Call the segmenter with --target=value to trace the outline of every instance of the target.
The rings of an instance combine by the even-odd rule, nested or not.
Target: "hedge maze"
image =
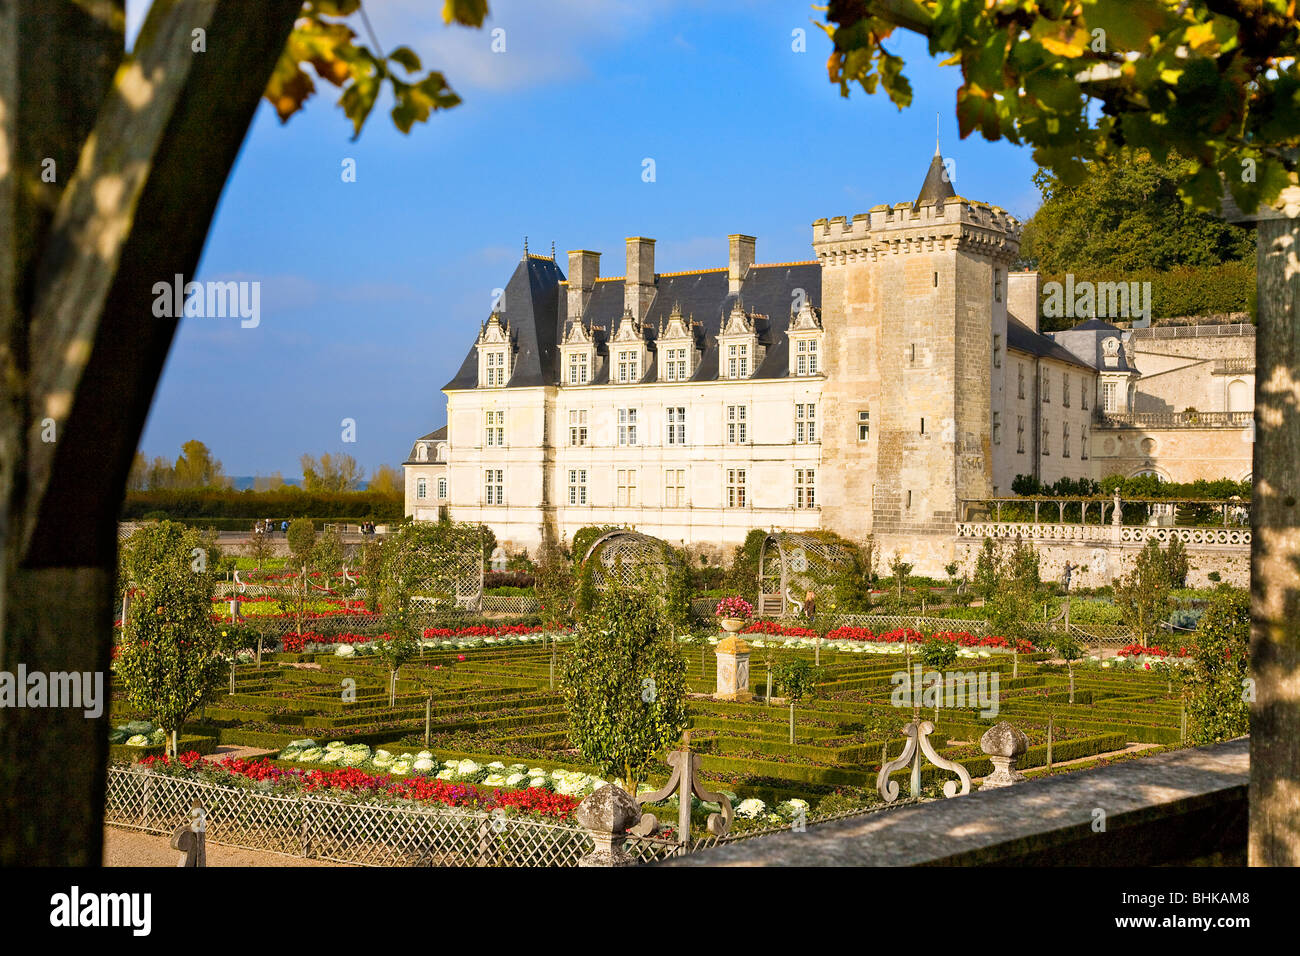
[[[395,705],[389,706],[389,674],[379,659],[328,654],[275,654],[260,663],[236,665],[233,695],[224,687],[186,727],[186,735],[277,751],[292,740],[341,741],[402,753],[427,748],[440,760],[519,761],[552,769],[592,771],[569,746],[563,700],[550,679],[568,645],[562,639],[553,646],[543,643],[429,650],[400,668]],[[806,648],[755,648],[751,661],[752,703],[711,700],[716,678],[713,647],[694,637],[681,643],[688,666],[692,747],[701,752],[709,785],[771,802],[793,798],[872,802],[883,753],[898,755],[913,708],[892,706],[893,676],[907,666],[902,654],[862,654],[823,650],[815,695],[796,707],[796,744],[789,743],[789,712],[783,700],[764,701],[767,668],[784,654],[813,655]],[[1129,744],[1177,745],[1181,738],[1182,706],[1177,682],[1141,669],[1075,668],[1073,705],[1066,668],[1043,663],[1043,655],[960,658],[948,669],[998,677],[998,715],[982,716],[978,705],[939,708],[935,740],[944,756],[962,763],[975,778],[992,769],[978,743],[983,731],[1005,719],[1027,734],[1031,746],[1019,769],[1031,774],[1047,766],[1049,721],[1053,764],[1124,750]],[[951,775],[926,765],[922,782],[937,784]],[[114,724],[135,717],[120,699],[114,701]],[[921,708],[921,717],[935,721],[935,708]]]

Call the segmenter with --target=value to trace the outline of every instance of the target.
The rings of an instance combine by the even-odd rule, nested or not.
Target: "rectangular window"
[[[727,469],[726,473],[727,481],[727,507],[732,508],[746,508],[746,469]]]
[[[1070,457],[1070,427],[1068,423],[1063,423],[1062,440],[1062,457],[1066,458]]]
[[[427,482],[425,478],[419,478],[416,483],[417,493],[417,499],[425,499],[427,496]]]
[[[588,437],[588,413],[586,409],[570,409],[569,414],[569,445],[574,446],[586,446]]]
[[[437,487],[438,499],[447,499],[447,479],[444,477],[438,479]]]
[[[678,348],[665,348],[664,355],[663,377],[665,381],[687,381],[687,351],[685,347]]]
[[[870,419],[869,410],[860,410],[858,413],[858,442],[867,442],[869,438]]]
[[[623,446],[635,446],[637,442],[637,408],[623,408],[618,410],[618,445]]]
[[[1025,429],[1025,420],[1024,416],[1017,416],[1017,452],[1023,454],[1025,451],[1025,443],[1024,439]]]
[[[488,447],[504,447],[504,427],[505,415],[504,411],[485,411],[485,440],[484,444]]]
[[[1088,389],[1088,380],[1086,376],[1081,378],[1080,394],[1081,396],[1081,408],[1086,411],[1089,408]]]
[[[738,379],[749,378],[749,346],[744,344],[730,344],[728,348],[728,377],[732,379]]]
[[[1046,457],[1050,455],[1050,425],[1045,419],[1042,424],[1041,447],[1040,452],[1042,457]]]
[[[1105,382],[1102,386],[1103,408],[1108,413],[1116,411],[1117,406],[1117,386],[1115,382]]]
[[[922,417],[920,420],[920,434],[923,435],[925,434],[925,418]]]
[[[587,469],[568,469],[568,503],[572,506],[587,505]]]
[[[1000,412],[992,412],[992,440],[994,444],[1000,444],[1001,432]]]
[[[588,355],[584,352],[571,352],[569,363],[569,383],[573,385],[585,385],[589,380],[589,372]]]
[[[1050,403],[1050,370],[1044,368],[1041,372],[1041,389],[1042,403],[1046,404]]]
[[[1063,375],[1062,380],[1063,386],[1062,403],[1064,407],[1070,407],[1071,401],[1070,379],[1069,375]]]
[[[747,406],[727,406],[726,426],[727,444],[744,444],[747,440]]]
[[[1088,459],[1089,434],[1088,427],[1086,425],[1081,428],[1080,447],[1080,457],[1084,460]]]
[[[816,403],[795,403],[795,443],[811,443],[816,441]]]
[[[486,469],[485,474],[485,505],[504,505],[504,473],[502,469]]]
[[[628,508],[636,506],[637,492],[637,471],[633,469],[617,469],[616,481],[617,495],[616,502],[618,507]]]
[[[801,376],[818,374],[818,344],[816,340],[799,340],[797,344],[796,359],[796,374]]]
[[[686,409],[682,407],[668,407],[666,411],[666,444],[678,446],[686,445]]]
[[[815,469],[795,469],[795,507],[802,509],[812,508],[816,507],[815,486]]]
[[[687,506],[686,498],[685,469],[665,469],[665,488],[664,505],[668,508],[683,508]]]
[[[635,383],[640,381],[639,350],[619,350],[618,355],[618,383]]]
[[[993,337],[993,366],[999,369],[1002,365],[1002,339],[1001,335],[995,334]]]
[[[505,386],[505,351],[488,351],[486,357],[487,385],[491,387]]]
[[[1018,363],[1018,398],[1023,399],[1025,398],[1025,368],[1023,363]]]

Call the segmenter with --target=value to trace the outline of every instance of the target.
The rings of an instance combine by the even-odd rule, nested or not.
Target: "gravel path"
[[[169,837],[137,831],[104,827],[104,867],[175,867],[180,855],[178,851],[171,849]],[[206,851],[207,866],[213,867],[336,867],[346,865],[327,861],[311,860],[283,854],[223,846],[207,840]]]

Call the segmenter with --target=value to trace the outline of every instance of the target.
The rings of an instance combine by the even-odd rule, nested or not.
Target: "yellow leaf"
[[[1073,37],[1067,41],[1051,37],[1043,37],[1038,40],[1044,48],[1055,55],[1065,58],[1076,58],[1083,54],[1085,47],[1081,41],[1077,42]],[[1082,34],[1075,34],[1076,38]]]

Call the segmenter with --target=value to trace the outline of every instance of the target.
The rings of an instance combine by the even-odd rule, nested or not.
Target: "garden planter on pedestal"
[[[731,636],[719,642],[715,649],[717,660],[717,679],[715,699],[746,702],[752,700],[753,696],[749,688],[749,663],[751,648],[744,640]]]

